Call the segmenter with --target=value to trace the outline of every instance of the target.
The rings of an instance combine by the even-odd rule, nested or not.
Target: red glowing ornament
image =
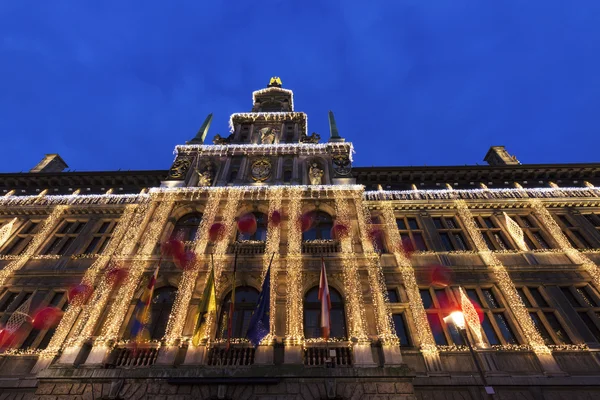
[[[345,225],[340,223],[335,223],[332,228],[331,231],[331,237],[336,240],[339,240],[344,239],[348,237],[350,233],[348,226]]]
[[[410,238],[406,237],[407,238],[402,238],[401,243],[401,248],[404,254],[407,258],[410,258],[414,252],[415,251],[415,247]]]
[[[128,276],[128,270],[124,268],[122,268],[116,267],[118,268],[113,268],[107,271],[106,276],[106,280],[109,285],[114,286],[122,284],[127,278]]]
[[[63,314],[62,310],[56,307],[45,307],[38,311],[34,316],[32,322],[32,326],[36,329],[40,330],[52,328],[57,326],[61,319]]]
[[[238,229],[241,233],[251,235],[255,233],[257,229],[257,221],[255,215],[252,213],[247,213],[239,217],[237,221],[237,225]]]
[[[15,337],[14,332],[9,330],[5,328],[4,328],[0,330],[0,349],[4,349],[10,346],[12,343]]]
[[[271,213],[270,220],[271,224],[275,227],[279,226],[279,225],[281,222],[282,217],[280,212],[276,210],[275,210]]]
[[[217,242],[223,239],[225,235],[225,226],[221,223],[218,222],[213,224],[212,225],[209,230],[209,237],[212,242]]]
[[[76,305],[81,305],[85,303],[88,299],[92,292],[92,287],[88,285],[84,284],[80,284],[69,289],[67,293],[67,298],[70,303]]]
[[[452,281],[453,276],[452,271],[450,268],[440,265],[431,266],[431,282],[434,286],[443,287],[447,287]]]
[[[175,259],[175,264],[180,268],[185,271],[190,270],[194,268],[196,263],[196,255],[193,251],[187,250],[182,256]]]
[[[184,253],[185,249],[185,245],[182,241],[175,238],[172,238],[161,244],[161,251],[164,256],[171,256],[176,257],[180,256]]]
[[[303,214],[300,218],[301,226],[301,230],[302,232],[306,232],[311,229],[315,221],[315,219],[316,215],[314,211],[310,211]]]

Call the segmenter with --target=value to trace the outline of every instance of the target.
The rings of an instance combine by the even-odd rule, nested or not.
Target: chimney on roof
[[[486,155],[483,159],[491,166],[514,165],[519,165],[521,164],[514,155],[510,155],[506,150],[504,146],[491,146]]]
[[[63,172],[68,166],[64,160],[57,154],[46,154],[44,158],[32,169],[31,168],[30,173],[37,173],[41,172],[48,173],[52,173]]]

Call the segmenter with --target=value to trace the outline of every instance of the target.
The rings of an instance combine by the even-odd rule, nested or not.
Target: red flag
[[[322,263],[319,289],[318,298],[321,302],[321,329],[322,335],[326,340],[329,338],[331,325],[330,316],[331,305],[329,288],[326,274],[325,263],[322,257]]]

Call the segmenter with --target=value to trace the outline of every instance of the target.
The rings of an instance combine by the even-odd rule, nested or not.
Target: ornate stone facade
[[[92,173],[37,169],[22,174],[0,174],[0,292],[0,325],[14,327],[18,310],[55,307],[65,311],[58,325],[33,328],[29,320],[0,335],[0,399],[412,399],[591,399],[600,397],[600,270],[600,164],[544,165],[522,164],[497,145],[489,166],[455,167],[352,167],[353,146],[340,136],[330,111],[330,141],[308,140],[306,114],[294,111],[293,94],[274,77],[267,88],[253,92],[252,112],[231,115],[231,135],[210,145],[203,144],[213,115],[208,116],[195,138],[176,148],[176,159],[170,170]],[[270,264],[270,334],[256,349],[246,341],[243,333]],[[128,336],[134,308],[155,268],[160,265],[147,328],[150,339],[133,343]],[[332,295],[332,339],[327,341],[319,337],[317,289],[323,256]],[[191,342],[199,306],[210,269],[215,272],[217,312],[207,313],[198,346]],[[475,348],[471,355],[464,337],[445,317],[462,305],[465,296],[477,313],[466,333]],[[178,237],[197,258],[183,270],[171,257],[160,257],[159,245],[171,237]],[[76,285],[87,285],[94,291],[87,302],[69,302],[66,291]],[[230,349],[226,344],[229,297],[234,286],[237,292]],[[237,232],[236,220],[249,212],[256,217],[256,232]],[[129,273],[118,285],[109,284],[105,275],[118,266]],[[210,234],[216,223],[221,224],[220,239]],[[233,276],[235,254],[240,258]],[[482,366],[482,379],[474,359]]]

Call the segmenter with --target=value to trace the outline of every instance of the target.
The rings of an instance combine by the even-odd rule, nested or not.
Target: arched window
[[[333,226],[333,221],[332,217],[328,214],[322,211],[318,211],[315,216],[313,225],[309,230],[303,233],[303,239],[304,241],[317,239],[322,240],[328,240],[332,239],[331,234],[331,230]]]
[[[149,311],[149,318],[145,327],[146,330],[151,340],[159,340],[164,336],[167,324],[173,305],[177,288],[170,286],[166,286],[154,290]],[[135,316],[132,315],[126,334],[127,338],[130,338],[131,328],[133,324]]]
[[[256,307],[259,295],[259,292],[255,288],[247,286],[241,286],[236,288],[233,318],[232,319],[232,338],[245,338],[252,314]],[[217,334],[217,338],[227,338],[227,334],[230,309],[231,296],[232,292],[229,292],[223,301],[220,313],[219,324]]]
[[[255,233],[251,235],[242,233],[239,233],[239,240],[247,240],[266,241],[268,222],[268,217],[264,213],[256,212],[251,213],[255,216],[257,223],[257,229]]]
[[[197,231],[202,219],[202,214],[198,213],[192,213],[184,216],[178,220],[171,236],[173,238],[184,241],[191,241],[195,240]]]
[[[304,334],[305,338],[317,338],[321,337],[320,317],[321,313],[321,303],[318,297],[319,287],[315,287],[307,292],[304,301]],[[331,307],[330,315],[331,325],[330,338],[346,338],[347,333],[346,330],[344,304],[341,295],[334,289],[330,285],[329,289],[330,293]]]

